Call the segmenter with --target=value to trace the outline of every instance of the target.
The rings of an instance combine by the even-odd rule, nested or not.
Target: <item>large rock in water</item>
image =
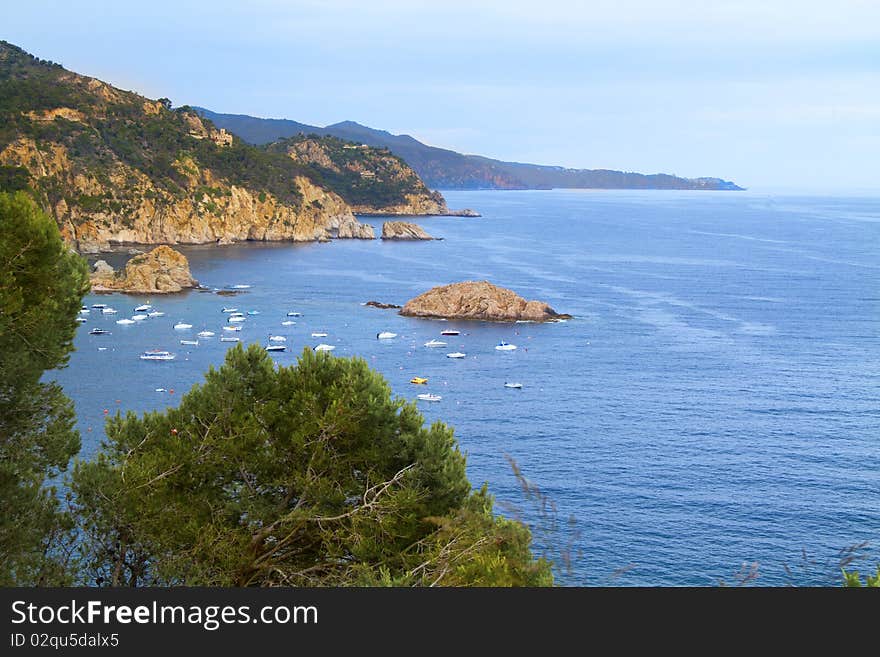
[[[382,236],[382,240],[431,240],[435,239],[423,230],[421,227],[414,223],[399,221],[387,221],[383,223]]]
[[[191,275],[187,258],[182,254],[165,245],[157,247],[148,253],[132,257],[126,265],[124,271],[116,272],[105,261],[100,260],[95,263],[91,277],[92,290],[97,292],[104,291],[116,291],[132,293],[155,294],[180,292],[184,289],[195,287],[199,284]]]
[[[539,301],[528,301],[512,291],[492,284],[487,281],[467,281],[433,288],[406,303],[399,314],[406,316],[431,318],[468,319],[490,321],[533,321],[540,322],[567,319],[571,316],[558,313],[547,304]]]
[[[338,239],[366,239],[370,240],[375,239],[374,228],[369,224],[358,222],[354,217],[349,217],[340,221],[336,236]]]

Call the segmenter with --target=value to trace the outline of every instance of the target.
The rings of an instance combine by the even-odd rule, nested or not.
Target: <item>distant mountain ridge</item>
[[[252,144],[265,144],[300,134],[331,136],[376,147],[387,148],[413,168],[428,187],[446,189],[540,189],[563,188],[724,190],[736,191],[744,189],[732,182],[713,177],[683,178],[667,174],[645,174],[612,170],[571,169],[560,167],[502,161],[475,155],[465,155],[451,150],[425,145],[409,135],[396,135],[348,121],[320,127],[285,119],[265,119],[244,115],[224,114],[197,107],[197,111],[218,126],[226,129]]]

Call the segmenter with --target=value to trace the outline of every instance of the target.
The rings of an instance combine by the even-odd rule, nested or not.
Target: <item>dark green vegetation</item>
[[[389,385],[362,360],[337,358],[306,349],[295,366],[276,368],[263,348],[232,348],[221,368],[209,371],[203,384],[195,386],[176,409],[137,417],[133,413],[108,421],[108,440],[96,461],[79,464],[72,478],[83,526],[90,579],[115,585],[485,585],[546,585],[552,582],[548,563],[531,559],[529,532],[523,525],[491,515],[492,502],[486,491],[472,492],[451,429],[439,422],[426,429],[414,404],[392,399]]]
[[[360,207],[371,207],[377,209],[407,203],[407,196],[417,195],[444,205],[444,200],[439,193],[430,191],[415,172],[399,157],[386,148],[366,147],[331,136],[305,135],[301,134],[269,144],[267,148],[270,152],[293,154],[307,169],[312,179],[340,195],[350,205]]]
[[[0,43],[0,150],[21,138],[33,138],[39,149],[51,156],[50,143],[66,146],[71,165],[69,170],[34,179],[31,183],[47,206],[53,207],[62,199],[70,206],[80,206],[86,211],[118,211],[130,191],[125,187],[135,183],[131,170],[144,174],[153,188],[180,198],[192,193],[186,170],[187,158],[229,183],[270,192],[286,203],[296,204],[300,197],[292,178],[304,172],[294,162],[236,140],[228,147],[217,146],[207,135],[215,129],[208,121],[202,122],[190,108],[169,109],[168,103],[153,103],[140,96],[67,71],[57,64],[36,59],[11,43]],[[97,196],[73,192],[70,179],[80,173],[89,175],[107,188]],[[0,186],[21,188],[21,169],[15,173],[6,166],[0,173]],[[65,108],[72,111],[46,121],[43,112]],[[122,173],[122,178],[111,183],[110,176]],[[120,164],[127,168],[121,172],[117,169]]]
[[[561,188],[648,189],[736,190],[742,189],[733,183],[716,178],[687,179],[665,174],[646,175],[637,173],[607,170],[568,169],[559,167],[507,162],[474,155],[465,155],[449,150],[426,145],[407,135],[394,135],[386,131],[373,129],[351,121],[346,121],[321,128],[283,119],[263,119],[242,115],[221,114],[197,107],[201,114],[250,143],[262,144],[299,134],[331,135],[342,139],[388,149],[405,160],[430,187],[445,189],[538,189]]]
[[[65,366],[71,351],[82,296],[89,289],[86,261],[65,249],[54,221],[39,210],[27,193],[0,194],[0,501],[0,585],[60,585],[68,581],[62,550],[71,528],[71,518],[60,511],[54,488],[46,482],[60,474],[80,448],[80,437],[74,426],[73,405],[56,384],[39,382],[44,372]]]

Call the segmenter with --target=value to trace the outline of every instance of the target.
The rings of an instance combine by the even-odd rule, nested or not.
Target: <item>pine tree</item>
[[[224,364],[184,396],[179,407],[138,416],[132,413],[107,420],[107,441],[94,462],[77,464],[73,479],[89,563],[89,581],[117,585],[291,585],[464,584],[549,584],[549,565],[531,558],[527,528],[493,516],[486,491],[472,493],[452,430],[438,421],[427,428],[415,405],[392,397],[388,383],[360,358],[339,358],[305,349],[295,366],[277,368],[261,346],[231,348]]]
[[[81,445],[75,428],[72,403],[56,384],[40,382],[44,372],[66,365],[76,328],[75,318],[89,283],[85,261],[64,246],[54,220],[41,211],[25,192],[11,194],[0,193],[0,500],[0,585],[56,584],[65,580],[55,549],[70,521],[59,510],[54,488],[46,483],[64,470]]]

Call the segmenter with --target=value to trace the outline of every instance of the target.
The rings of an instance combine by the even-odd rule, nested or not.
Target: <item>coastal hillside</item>
[[[268,152],[284,154],[308,171],[311,178],[339,195],[359,214],[424,215],[437,215],[450,213],[441,193],[430,191],[412,168],[386,148],[377,148],[354,142],[348,142],[332,136],[299,135],[270,143],[267,147]]]
[[[378,130],[350,121],[333,124],[323,128],[282,119],[264,119],[243,115],[221,114],[197,107],[200,114],[250,143],[261,144],[301,134],[327,135],[380,148],[386,148],[406,161],[429,187],[447,189],[539,189],[562,188],[732,190],[743,189],[734,183],[717,178],[705,177],[691,179],[665,174],[646,174],[609,170],[571,169],[560,167],[508,162],[475,155],[466,155],[449,150],[426,145],[408,135],[395,135],[383,130]]]
[[[57,64],[37,59],[11,43],[0,42],[0,191],[28,189],[56,220],[66,241],[84,252],[94,252],[122,243],[204,243],[249,240],[321,240],[336,236],[341,226],[351,227],[356,222],[348,204],[324,184],[314,167],[283,154],[247,144],[187,107],[173,108],[167,99],[152,100],[98,80],[68,71]]]

